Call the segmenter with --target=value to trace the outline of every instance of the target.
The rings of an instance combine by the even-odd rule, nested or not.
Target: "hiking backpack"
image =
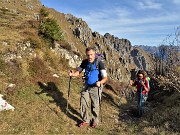
[[[146,84],[146,80],[145,82],[146,79],[147,81],[147,83],[149,91],[150,91],[150,77],[146,77],[145,79],[143,82]],[[140,81],[140,83],[141,83],[141,82]]]
[[[146,77],[147,83],[148,81],[148,87],[150,92],[150,77]]]
[[[95,61],[92,63],[88,62],[87,67],[86,65],[84,77],[86,81],[87,84],[91,86],[94,86],[99,79],[100,81],[101,77],[99,67],[99,62],[104,60],[104,56],[101,54],[96,54]]]

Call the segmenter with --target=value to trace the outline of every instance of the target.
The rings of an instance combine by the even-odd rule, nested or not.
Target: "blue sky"
[[[131,41],[132,45],[151,45],[155,46],[160,45],[165,38],[170,34],[173,34],[178,26],[180,26],[180,0],[40,0],[42,4],[49,8],[53,8],[58,11],[65,14],[69,13],[79,18],[81,18],[86,22],[93,32],[95,31],[100,33],[102,36],[106,33],[110,33],[110,34],[120,38],[125,38]]]

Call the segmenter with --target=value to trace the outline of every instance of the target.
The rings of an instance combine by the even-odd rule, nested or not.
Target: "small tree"
[[[59,26],[56,21],[56,20],[48,18],[49,19],[47,19],[42,23],[40,24],[39,29],[39,34],[43,35],[43,37],[50,39],[52,42],[57,41],[59,41],[63,39],[62,31],[61,30]]]
[[[49,16],[49,12],[44,8],[46,7],[42,7],[40,10],[40,22],[43,22],[45,18]]]
[[[54,42],[55,41],[59,41],[63,39],[63,34],[61,29],[58,24],[56,20],[51,18],[47,18],[49,14],[49,13],[45,8],[44,6],[42,9],[41,7],[40,14],[41,18],[41,22],[39,26],[39,34],[41,35],[52,43],[51,45],[53,45]],[[52,46],[52,48],[53,47],[55,46]]]

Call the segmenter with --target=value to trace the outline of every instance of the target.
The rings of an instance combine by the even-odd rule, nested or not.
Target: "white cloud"
[[[138,5],[140,9],[161,9],[162,8],[162,4],[154,2],[155,1],[149,0],[144,1],[138,2]]]
[[[93,11],[88,15],[80,15],[88,24],[90,28],[94,31],[94,30],[98,32],[102,35],[106,34],[104,33],[109,33],[120,38],[125,38],[129,39],[132,43],[133,44],[143,44],[156,45],[160,43],[169,32],[170,30],[174,28],[176,24],[180,21],[180,15],[175,12],[169,12],[165,13],[162,15],[157,13],[156,15],[151,16],[147,17],[141,16],[134,16],[128,11],[120,9],[118,10],[113,9],[107,10],[102,10],[102,9],[98,11]],[[119,14],[122,13],[122,15]],[[133,38],[136,37],[138,38]]]
[[[112,14],[115,14],[119,17],[126,17],[132,14],[126,9],[121,8],[117,7],[115,7],[114,9],[113,7],[113,11],[114,13]],[[111,12],[112,12],[112,11],[111,10]]]
[[[85,21],[96,29],[110,28],[117,29],[120,27],[128,27],[142,25],[142,26],[144,25],[149,26],[147,25],[157,24],[161,23],[162,26],[162,23],[170,23],[175,22],[180,20],[180,15],[179,15],[175,13],[169,13],[165,15],[159,15],[157,14],[153,16],[148,17],[138,16],[131,17],[130,15],[131,14],[127,12],[127,14],[123,16],[117,16],[118,12],[120,12],[121,11],[112,10],[106,11],[108,10],[103,10],[99,11],[94,11],[89,14],[90,15],[83,16],[85,15],[80,15]]]
[[[114,7],[108,10],[106,9],[94,10],[89,12],[89,15],[91,16],[84,15],[90,18],[90,16],[96,19],[102,19],[117,18],[125,18],[131,15],[131,14],[128,10],[118,7]]]
[[[171,1],[175,4],[180,4],[180,0],[173,0]]]

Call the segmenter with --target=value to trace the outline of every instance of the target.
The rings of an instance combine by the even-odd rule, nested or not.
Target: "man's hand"
[[[73,72],[74,73],[71,69],[69,72],[69,76],[73,76]]]
[[[99,81],[97,81],[96,84],[97,87],[101,87],[101,82]]]
[[[79,71],[75,71],[71,70],[69,72],[69,76],[74,77],[75,77],[79,76],[80,72]]]

